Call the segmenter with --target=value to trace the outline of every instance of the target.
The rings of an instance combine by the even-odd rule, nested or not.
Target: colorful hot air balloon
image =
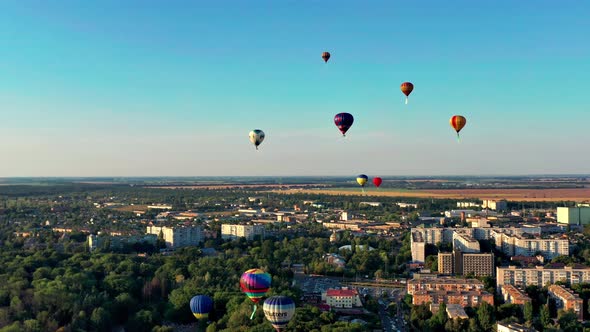
[[[382,182],[382,178],[378,177],[374,177],[373,180],[373,184],[377,187],[379,187],[380,186]]]
[[[251,318],[252,320],[256,311],[256,303],[258,303],[266,293],[270,287],[271,283],[271,275],[259,269],[250,269],[243,273],[240,279],[240,286],[242,291],[255,303]]]
[[[455,115],[451,117],[450,122],[451,128],[452,126],[455,130],[457,134],[457,138],[460,139],[459,133],[465,125],[466,123],[466,118],[460,115]]]
[[[404,93],[406,95],[406,99],[405,103],[408,104],[408,98],[411,93],[412,92],[414,87],[412,83],[410,82],[405,82],[401,84],[400,88],[403,94]]]
[[[338,113],[334,118],[334,122],[335,124],[341,132],[344,137],[346,135],[345,134],[349,129],[352,125],[354,121],[354,118],[351,114],[347,113]]]
[[[263,142],[265,138],[265,134],[262,130],[256,129],[254,130],[252,130],[249,134],[249,138],[252,143],[252,145],[253,143],[258,151],[258,146]]]
[[[263,310],[266,318],[272,325],[277,331],[284,329],[293,317],[295,312],[295,302],[291,298],[284,296],[274,296],[265,300],[263,304]]]
[[[356,180],[358,184],[362,187],[364,187],[364,186],[368,180],[368,176],[363,174],[357,176]]]
[[[203,319],[207,318],[209,313],[213,310],[213,300],[209,296],[203,295],[198,295],[193,297],[190,301],[190,307],[193,314],[197,319]]]
[[[330,57],[331,56],[329,52],[323,52],[322,54],[322,58],[325,62],[326,63],[327,63]]]

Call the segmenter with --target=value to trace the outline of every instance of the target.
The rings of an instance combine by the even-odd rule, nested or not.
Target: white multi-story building
[[[517,235],[512,235],[500,232],[496,232],[494,236],[496,248],[509,256],[535,256],[539,253],[544,257],[548,259],[563,255],[569,255],[569,243],[568,239],[558,238],[537,238],[529,236]]]
[[[163,235],[163,238],[168,248],[176,248],[188,246],[194,246],[199,244],[203,240],[202,235],[202,226],[180,226],[170,227],[151,226],[147,226],[146,234],[154,234],[157,236]]]
[[[482,206],[484,209],[499,210],[507,210],[507,201],[503,200],[495,201],[497,200],[483,200],[483,202]]]
[[[322,294],[323,300],[328,305],[331,307],[340,308],[345,308],[362,307],[362,303],[359,295],[357,289],[352,289],[345,288],[341,289],[329,289],[324,293]]]
[[[522,288],[532,285],[542,287],[560,281],[572,284],[586,283],[590,282],[590,267],[586,267],[576,268],[572,267],[554,268],[547,268],[540,266],[524,268],[513,266],[507,267],[496,267],[496,273],[497,287],[499,291],[501,286],[505,284],[513,285]]]
[[[573,225],[583,225],[590,224],[590,207],[584,206],[580,206],[576,207],[557,207],[557,222],[559,223]]]
[[[265,233],[265,229],[264,225],[250,225],[228,224],[223,224],[221,230],[221,235],[223,240],[230,239],[234,239],[242,237],[251,240],[256,236],[259,235],[264,238]]]
[[[453,249],[458,250],[464,253],[480,253],[480,247],[479,242],[469,235],[460,233],[456,231],[453,235]]]
[[[410,238],[411,240],[411,247],[412,261],[415,262],[419,262],[423,263],[425,260],[425,247],[427,243],[424,241],[423,234],[420,232],[411,232]]]

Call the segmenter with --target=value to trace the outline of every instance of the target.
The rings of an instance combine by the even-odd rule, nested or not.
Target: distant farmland
[[[443,189],[421,190],[393,189],[387,189],[367,188],[365,191],[367,196],[404,197],[430,198],[441,199],[445,198],[456,199],[504,199],[512,201],[590,201],[590,188],[537,189]],[[304,189],[274,190],[275,193],[290,194],[304,193],[309,194],[344,195],[361,195],[363,194],[360,188],[331,188],[329,189]]]

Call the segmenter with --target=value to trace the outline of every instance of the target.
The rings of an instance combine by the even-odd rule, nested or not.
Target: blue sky
[[[321,175],[409,175],[590,173],[590,108],[588,100],[590,61],[590,2],[580,1],[275,1],[41,1],[0,1],[0,155],[0,176]],[[345,139],[341,138],[332,118],[339,112],[351,112],[356,120]],[[459,144],[447,120],[456,113],[468,118]],[[258,153],[248,141],[248,132],[259,127],[267,136]],[[406,107],[398,86],[408,80],[416,85]],[[323,50],[333,53],[328,65],[321,60]]]

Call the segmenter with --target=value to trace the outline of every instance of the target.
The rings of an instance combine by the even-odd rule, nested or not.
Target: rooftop
[[[561,298],[565,300],[574,301],[582,301],[580,297],[579,296],[568,289],[560,285],[550,285],[548,291],[549,289],[549,293],[552,293]]]
[[[350,297],[357,296],[358,292],[354,289],[328,289],[326,293],[328,293],[325,295],[332,297]]]

